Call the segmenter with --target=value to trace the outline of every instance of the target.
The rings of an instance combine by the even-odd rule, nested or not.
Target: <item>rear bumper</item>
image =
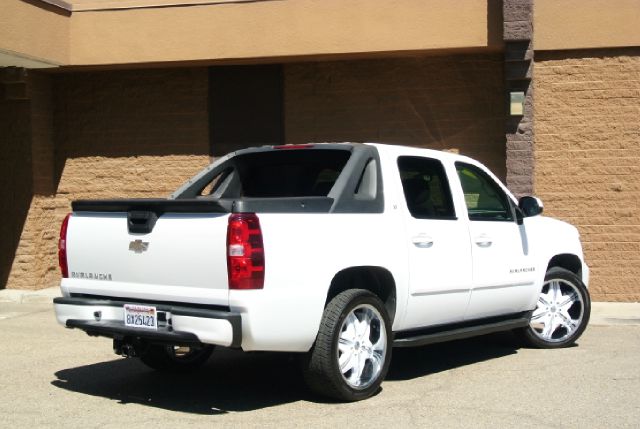
[[[198,343],[218,345],[228,347],[240,347],[242,343],[242,323],[241,314],[206,306],[182,305],[178,303],[151,302],[113,299],[99,299],[80,297],[64,297],[53,299],[56,316],[59,323],[69,328],[78,328],[92,335],[121,339],[128,337],[143,339],[152,342],[179,344],[189,344]],[[156,307],[158,314],[158,330],[128,327],[124,325],[124,304],[152,305]]]

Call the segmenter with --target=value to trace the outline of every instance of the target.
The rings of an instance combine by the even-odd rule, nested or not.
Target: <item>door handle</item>
[[[434,242],[433,238],[429,236],[422,234],[415,236],[412,238],[412,242],[416,247],[421,248],[429,248],[433,246]]]
[[[483,234],[475,238],[475,242],[477,246],[483,248],[487,248],[491,246],[492,244],[492,239],[488,236]]]

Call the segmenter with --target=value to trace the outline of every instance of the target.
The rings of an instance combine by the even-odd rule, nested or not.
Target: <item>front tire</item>
[[[170,345],[150,344],[140,356],[141,361],[146,365],[153,369],[164,372],[190,372],[202,366],[208,360],[215,347],[210,345],[194,346],[178,346]]]
[[[381,300],[369,291],[358,289],[352,289],[343,292],[334,297],[325,308],[317,339],[305,362],[305,381],[311,390],[321,395],[344,401],[356,401],[368,398],[377,392],[388,371],[391,358],[392,342],[391,324],[386,310]]]
[[[537,302],[537,306],[533,313],[529,326],[517,331],[526,344],[533,347],[549,349],[566,347],[574,343],[582,334],[586,328],[589,321],[591,306],[589,292],[579,277],[567,270],[559,267],[553,267],[548,270]]]

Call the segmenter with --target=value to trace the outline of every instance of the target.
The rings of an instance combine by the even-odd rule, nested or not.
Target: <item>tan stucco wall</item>
[[[184,0],[185,6],[149,7],[155,4],[182,3],[177,1],[104,2],[58,1],[53,4],[69,4],[70,11],[39,0],[4,0],[0,16],[0,65],[100,65],[176,61],[223,61],[256,60],[274,57],[326,56],[464,49],[501,49],[501,2],[497,0],[456,0],[454,8],[448,0],[291,0],[197,4]],[[534,9],[535,49],[540,50],[640,46],[640,0],[536,0]],[[107,9],[117,3],[123,9]],[[25,58],[21,63],[18,56]]]
[[[71,17],[70,63],[75,65],[116,64],[167,61],[184,61],[222,59],[243,59],[308,55],[324,55],[466,48],[500,48],[500,2],[495,0],[457,0],[454,8],[449,0],[338,0],[282,0],[272,1],[194,6],[75,12]]]
[[[458,0],[454,9],[448,0],[303,0],[190,3],[163,7],[146,7],[156,3],[147,1],[142,8],[134,7],[136,2],[128,2],[125,9],[109,9],[111,2],[93,2],[86,10],[81,2],[73,9],[74,3],[61,1],[48,3],[40,0],[5,0],[0,15],[0,66],[42,67],[49,65],[101,65],[182,61],[254,60],[274,57],[285,58],[291,57],[463,49],[471,50],[486,49],[499,50],[501,45],[500,0]]]
[[[534,15],[534,45],[536,50],[554,50],[569,49],[615,47],[640,46],[640,0],[535,0]]]
[[[69,18],[63,11],[47,5],[39,7],[21,0],[3,0],[0,9],[0,50],[10,54],[14,53],[32,59],[54,64],[67,64],[69,57]]]
[[[535,100],[535,192],[544,201],[546,214],[566,220],[578,227],[583,242],[586,259],[592,270],[591,290],[594,300],[617,301],[640,301],[640,179],[640,123],[638,119],[640,111],[640,48],[618,50],[571,51],[537,54],[534,73],[536,91]]]

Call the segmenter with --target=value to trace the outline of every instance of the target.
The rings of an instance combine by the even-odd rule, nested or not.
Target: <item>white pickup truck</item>
[[[75,201],[61,228],[59,249],[62,297],[53,300],[58,322],[67,327],[80,329],[91,335],[113,338],[115,353],[138,358],[157,370],[191,370],[205,363],[216,345],[252,351],[300,352],[307,385],[320,394],[351,402],[374,395],[388,371],[393,347],[415,346],[512,329],[529,345],[548,349],[570,345],[583,333],[590,316],[589,275],[576,228],[542,215],[542,202],[532,197],[515,198],[497,178],[477,161],[451,153],[390,145],[345,143],[272,146],[239,150],[216,161],[166,199]]]

